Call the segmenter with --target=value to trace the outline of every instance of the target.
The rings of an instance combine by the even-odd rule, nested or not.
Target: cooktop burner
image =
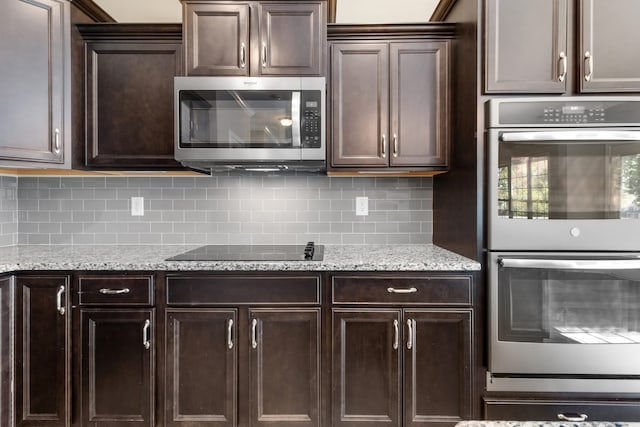
[[[314,242],[310,242],[305,245],[207,245],[186,252],[167,259],[167,261],[312,261],[318,261],[323,259],[323,255],[324,249],[323,245],[315,245]]]

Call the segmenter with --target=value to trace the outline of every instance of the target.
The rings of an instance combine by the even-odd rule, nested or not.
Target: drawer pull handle
[[[559,413],[561,414],[557,414],[557,418],[560,420],[572,422],[581,422],[586,421],[588,417],[586,414],[570,413],[565,414],[563,413]]]
[[[411,350],[413,348],[415,340],[414,334],[415,332],[414,322],[416,322],[412,319],[407,319],[408,332],[407,349]]]
[[[387,290],[388,293],[405,294],[411,293],[415,293],[418,291],[417,288],[413,287],[409,288],[398,288],[388,287]]]
[[[62,302],[62,296],[65,291],[65,286],[60,286],[57,292],[56,297],[56,308],[60,315],[65,315],[66,310]]]
[[[143,328],[143,344],[145,349],[150,349],[150,338],[149,334],[150,326],[150,319],[146,319]]]
[[[233,319],[229,319],[228,321],[227,328],[227,345],[229,349],[232,349],[234,344],[233,343],[233,323],[234,325]]]
[[[112,295],[127,294],[131,291],[130,290],[129,288],[116,289],[102,288],[98,291],[102,294],[108,295]]]
[[[394,350],[398,349],[399,343],[399,328],[398,321],[396,320],[393,321],[394,333],[393,348]]]
[[[252,322],[251,326],[252,330],[251,335],[251,344],[253,349],[256,349],[258,345],[257,340],[257,319],[253,319]]]

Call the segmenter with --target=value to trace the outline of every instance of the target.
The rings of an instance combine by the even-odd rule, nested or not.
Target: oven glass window
[[[560,142],[500,142],[498,172],[498,216],[505,218],[544,219],[617,219],[640,218],[640,142],[616,143],[599,142],[589,143]]]
[[[544,343],[597,344],[640,344],[640,270],[590,270],[526,268],[500,268],[498,275],[498,336],[501,341]]]
[[[293,124],[292,98],[296,92],[290,91],[281,91],[183,90],[179,92],[180,102],[180,147],[227,148],[291,148],[293,144],[292,130]]]

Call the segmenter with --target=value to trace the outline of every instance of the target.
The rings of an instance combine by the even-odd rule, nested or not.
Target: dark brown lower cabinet
[[[429,309],[375,309],[333,308],[332,365],[332,418],[334,427],[371,426],[450,426],[461,420],[470,418],[472,413],[471,366],[471,310]]]
[[[259,426],[320,427],[320,308],[205,308],[189,309],[171,308],[166,311],[167,332],[166,412],[166,426],[231,426],[242,425]],[[249,407],[248,413],[239,412],[245,407]]]
[[[119,309],[84,309],[80,309],[80,355],[81,379],[80,384],[81,426],[102,427],[137,426],[154,426],[155,372],[154,366],[155,352],[153,342],[154,308]]]
[[[502,420],[523,421],[528,420],[551,421],[561,421],[571,417],[595,422],[599,421],[636,422],[640,419],[640,403],[636,400],[625,401],[621,399],[617,400],[566,400],[547,398],[497,398],[485,397],[483,401],[485,419],[494,420]]]
[[[15,375],[15,426],[70,426],[70,328],[68,300],[69,277],[64,275],[42,275],[34,276],[26,275],[16,277],[15,316]]]
[[[12,406],[11,387],[11,382],[13,369],[12,364],[12,358],[13,348],[12,341],[13,298],[13,276],[0,277],[0,425],[5,426],[10,426],[13,410]]]

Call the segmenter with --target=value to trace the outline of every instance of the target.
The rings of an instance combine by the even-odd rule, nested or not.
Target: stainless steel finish
[[[567,57],[565,51],[561,52],[560,51],[559,58],[561,66],[561,71],[558,77],[558,81],[563,83],[565,79],[567,74]]]
[[[145,349],[150,349],[150,336],[149,331],[150,333],[150,327],[151,323],[149,319],[146,319],[143,328],[143,344]]]
[[[262,47],[261,61],[262,67],[266,67],[267,63],[267,48],[266,43],[263,42]]]
[[[413,347],[415,339],[415,320],[411,319],[407,319],[408,334],[407,345],[407,349],[411,350]]]
[[[399,325],[397,320],[394,320],[393,323],[394,331],[393,350],[398,349],[399,345]]]
[[[506,268],[528,268],[551,269],[576,270],[619,270],[640,269],[640,256],[636,254],[636,259],[607,259],[603,260],[597,259],[582,260],[576,259],[541,259],[535,258],[531,259],[515,258],[498,258],[498,266]]]
[[[576,422],[583,422],[587,420],[588,416],[585,414],[576,414],[577,416],[566,415],[562,413],[556,414],[558,419],[563,421]]]
[[[66,311],[65,307],[63,306],[62,297],[62,296],[65,291],[65,286],[63,285],[58,288],[58,290],[56,296],[56,308],[60,315],[65,315]]]
[[[245,43],[241,43],[240,54],[240,66],[241,68],[245,68],[246,66],[246,48]]]
[[[233,319],[228,319],[227,324],[227,343],[228,349],[232,349],[234,344],[233,341],[233,323],[234,325]]]
[[[299,91],[297,91],[292,93],[291,115],[292,123],[292,131],[293,147],[300,147],[301,143],[300,124],[301,124],[300,99],[301,95]]]
[[[413,287],[409,288],[400,288],[388,287],[387,290],[388,293],[405,294],[411,293],[415,293],[417,292],[417,288]]]
[[[381,149],[381,153],[383,158],[386,158],[387,150],[386,134],[382,134],[381,144],[382,148]]]
[[[593,71],[593,59],[592,54],[588,51],[586,51],[584,55],[584,60],[585,72],[584,79],[587,83],[591,80]]]
[[[640,380],[636,379],[600,379],[564,378],[533,378],[501,377],[493,375],[490,371],[486,373],[486,387],[487,391],[505,391],[518,392],[518,391],[555,393],[562,392],[576,392],[583,393],[587,391],[591,392],[606,393],[640,393]]]
[[[57,127],[54,131],[54,152],[57,154],[61,153],[60,152],[61,147],[60,140],[60,131]]]
[[[398,156],[398,139],[397,134],[394,134],[393,137],[393,156],[394,158]]]
[[[130,288],[112,289],[106,288],[102,288],[98,291],[102,294],[109,295],[113,295],[126,294],[130,292]]]
[[[251,344],[253,349],[256,349],[258,345],[257,338],[257,319],[252,319],[251,326]]]
[[[640,131],[628,130],[599,130],[587,129],[585,130],[565,130],[543,131],[509,132],[505,132],[500,135],[500,139],[504,142],[541,142],[548,141],[552,142],[559,141],[578,141],[582,142],[601,141],[614,141],[618,142],[631,141],[635,142],[640,141]]]

